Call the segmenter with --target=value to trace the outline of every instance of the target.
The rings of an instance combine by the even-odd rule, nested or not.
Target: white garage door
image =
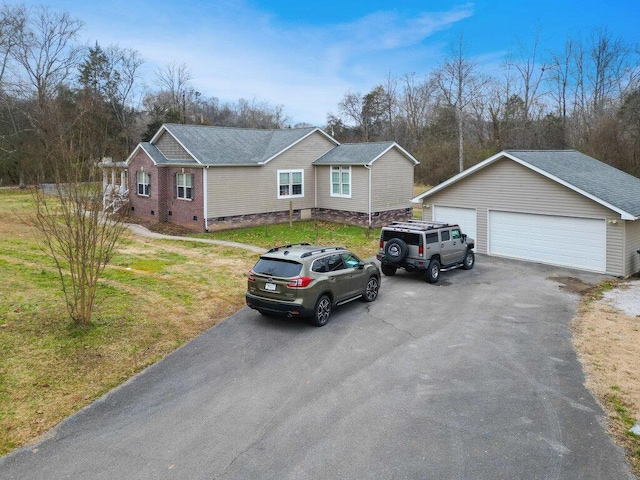
[[[475,240],[477,246],[477,216],[476,209],[468,208],[437,206],[437,205],[433,207],[433,220],[436,221],[454,223],[460,225],[462,232]]]
[[[510,257],[600,272],[606,272],[606,223],[604,219],[591,219],[495,211],[489,211],[489,238],[488,251],[490,255]]]

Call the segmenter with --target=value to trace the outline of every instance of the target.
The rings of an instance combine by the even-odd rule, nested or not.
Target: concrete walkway
[[[258,253],[263,253],[267,250],[265,248],[229,241],[209,239],[193,237],[177,236],[162,234],[151,231],[145,227],[137,224],[129,224],[128,227],[131,232],[139,236],[157,239],[185,241],[205,243],[221,245],[243,249]]]

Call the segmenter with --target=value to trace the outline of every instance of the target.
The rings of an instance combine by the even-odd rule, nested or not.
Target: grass
[[[617,437],[627,450],[630,461],[636,473],[640,473],[640,436],[629,430],[636,424],[633,413],[621,398],[622,391],[621,387],[615,385],[610,387],[613,392],[605,396],[605,402],[609,410],[615,412],[614,415],[616,422],[615,424]]]
[[[360,227],[320,221],[302,221],[294,223],[292,228],[288,224],[270,225],[202,234],[197,234],[201,237],[232,241],[246,244],[259,246],[267,249],[274,246],[305,242],[322,245],[340,245],[350,249],[364,259],[377,254],[380,229],[376,228],[370,230]]]
[[[243,307],[247,271],[255,261],[255,254],[242,250],[219,246],[128,238],[119,249],[113,262],[106,269],[98,291],[99,303],[90,326],[83,329],[71,327],[54,265],[38,246],[35,233],[25,222],[34,208],[30,192],[0,189],[0,268],[3,280],[0,284],[0,430],[0,456],[30,441],[62,420],[205,330]]]
[[[615,289],[615,282],[610,280],[605,280],[601,282],[588,293],[588,301],[597,301],[601,300],[606,292]]]
[[[26,222],[33,213],[33,197],[29,191],[0,190],[0,269],[3,279],[0,283],[0,429],[0,456],[27,443],[65,418],[244,306],[246,274],[258,255],[242,249],[207,244],[144,239],[131,236],[126,238],[105,270],[99,286],[97,307],[90,325],[83,329],[72,327],[68,317],[55,266],[39,246],[36,233]],[[304,242],[344,245],[366,259],[376,253],[379,231],[337,224],[311,221],[238,230],[203,235],[269,248],[275,245]]]

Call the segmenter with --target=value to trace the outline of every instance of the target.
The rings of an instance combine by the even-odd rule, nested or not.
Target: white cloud
[[[324,123],[327,112],[332,111],[347,90],[366,91],[383,80],[388,72],[399,75],[415,71],[422,72],[434,64],[437,53],[427,43],[434,34],[450,28],[472,15],[472,6],[465,5],[442,12],[425,12],[412,16],[393,11],[374,12],[348,23],[324,24],[320,26],[286,23],[280,18],[256,9],[249,4],[233,0],[194,4],[190,9],[191,3],[147,4],[146,16],[133,15],[134,23],[124,23],[125,16],[107,21],[95,10],[88,16],[89,38],[97,38],[101,44],[115,43],[139,50],[147,63],[146,71],[174,62],[187,64],[193,74],[193,84],[206,96],[214,96],[224,101],[234,102],[241,98],[263,100],[275,105],[284,105],[286,113],[292,116],[294,122]],[[153,77],[146,80],[152,85]],[[100,30],[95,30],[99,20]]]

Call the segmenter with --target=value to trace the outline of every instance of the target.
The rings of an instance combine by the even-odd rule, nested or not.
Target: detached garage
[[[422,202],[424,219],[459,223],[465,233],[476,239],[476,252],[485,254],[537,262],[626,277],[640,271],[640,197],[640,179],[630,175],[574,150],[557,151],[503,151],[414,198],[412,202]]]

